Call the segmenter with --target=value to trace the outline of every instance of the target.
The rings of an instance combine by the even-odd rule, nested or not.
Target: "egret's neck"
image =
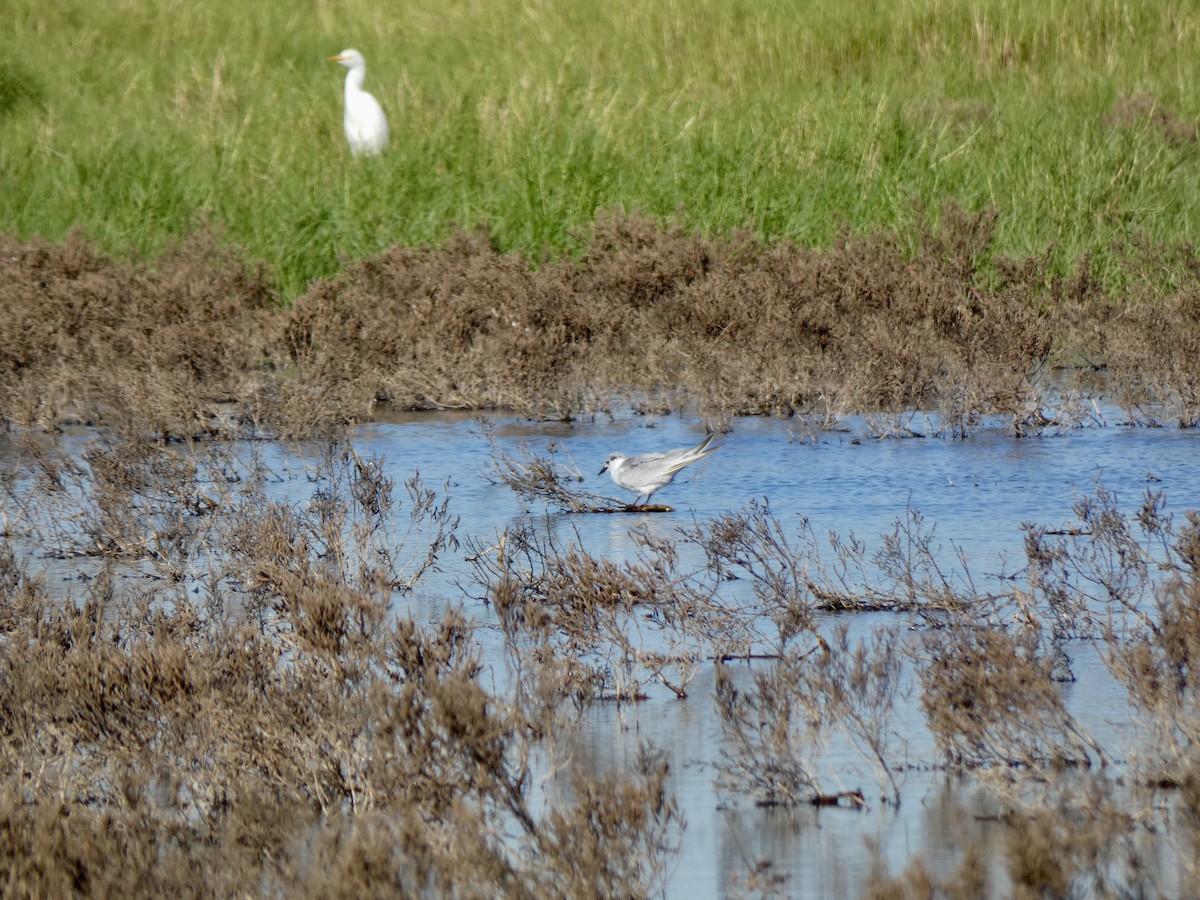
[[[350,69],[346,77],[345,86],[345,91],[347,95],[360,92],[362,91],[365,78],[365,66],[355,66]]]

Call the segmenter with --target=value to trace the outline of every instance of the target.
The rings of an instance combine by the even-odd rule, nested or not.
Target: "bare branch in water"
[[[565,463],[523,447],[514,455],[498,445],[491,429],[485,426],[482,431],[492,451],[492,462],[485,473],[497,482],[507,484],[520,497],[523,503],[536,502],[568,512],[610,513],[628,511],[672,511],[671,507],[660,505],[633,506],[616,499],[571,487],[571,483],[580,483],[585,479],[561,445],[553,441],[548,444],[548,453],[566,457]]]

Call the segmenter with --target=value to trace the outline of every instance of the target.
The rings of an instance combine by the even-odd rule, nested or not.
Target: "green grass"
[[[1149,114],[1115,127],[1108,116],[1121,97],[1143,93],[1185,126],[1200,118],[1200,18],[1190,0],[914,0],[863,2],[751,0],[432,0],[283,3],[9,0],[0,50],[0,229],[59,240],[76,226],[114,252],[157,253],[167,240],[207,221],[272,266],[285,295],[391,244],[437,243],[455,225],[488,224],[500,245],[537,256],[573,251],[601,208],[635,209],[717,238],[739,227],[820,246],[844,226],[911,231],[916,219],[952,199],[973,210],[990,203],[1001,211],[1000,251],[1015,254],[1052,250],[1061,265],[1137,233],[1155,240],[1197,242],[1200,223],[1200,145],[1170,136]],[[341,132],[342,68],[324,58],[352,45],[368,57],[368,84],[392,120],[392,147],[379,159],[351,160]]]

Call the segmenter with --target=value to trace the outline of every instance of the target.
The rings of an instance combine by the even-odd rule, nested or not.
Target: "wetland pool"
[[[533,526],[598,558],[622,562],[637,555],[631,528],[672,539],[680,529],[765,499],[785,527],[806,520],[814,535],[853,535],[871,547],[916,510],[949,568],[965,563],[980,588],[1022,577],[1024,523],[1067,530],[1075,519],[1071,506],[1100,486],[1113,493],[1122,513],[1136,513],[1148,489],[1166,494],[1166,512],[1177,517],[1200,506],[1200,481],[1194,474],[1200,431],[1092,425],[1049,436],[1014,438],[1000,429],[981,428],[968,438],[871,438],[863,420],[848,420],[844,431],[809,431],[798,420],[761,418],[734,419],[716,454],[685,470],[654,498],[675,508],[668,514],[571,515],[522,503],[511,488],[489,473],[492,458],[481,420],[501,450],[545,452],[549,441],[559,448],[555,458],[580,470],[580,489],[610,496],[623,494],[606,476],[596,474],[610,452],[638,453],[695,445],[706,433],[700,419],[687,416],[630,416],[557,423],[451,414],[398,414],[357,428],[354,448],[381,459],[386,474],[400,485],[417,472],[425,485],[448,497],[463,546],[446,552],[410,593],[396,596],[394,611],[423,623],[437,620],[448,607],[459,607],[479,626],[476,634],[490,678],[499,690],[506,678],[494,608],[475,599],[465,538],[486,544],[510,527]],[[892,874],[921,857],[934,873],[951,872],[968,841],[1003,842],[990,800],[970,781],[929,767],[935,751],[908,671],[891,726],[909,764],[899,774],[901,805],[880,802],[881,786],[869,765],[849,748],[834,743],[822,754],[822,775],[833,790],[863,789],[866,809],[762,808],[714,788],[723,735],[713,702],[714,666],[700,667],[683,701],[652,685],[642,703],[595,703],[584,714],[573,746],[536,761],[536,790],[552,803],[559,780],[548,775],[577,767],[594,774],[627,768],[645,740],[666,751],[671,762],[672,784],[686,822],[680,854],[668,862],[667,897],[696,898],[759,894],[763,883],[751,875],[765,861],[782,897],[859,897],[877,853]],[[1123,696],[1093,647],[1081,643],[1071,655],[1075,681],[1061,686],[1069,709],[1103,745],[1127,750],[1138,738]],[[306,476],[317,462],[302,445],[259,445],[258,451],[277,476],[270,490],[278,499],[304,503],[313,488]],[[1167,833],[1146,834],[1151,883],[1162,896],[1178,896],[1193,864]],[[897,622],[897,613],[826,614],[826,621],[849,621],[852,634],[868,634],[875,625]],[[30,560],[68,587],[86,560]],[[991,891],[1002,895],[1008,885],[1000,862],[988,863]],[[63,442],[89,440],[83,431]]]

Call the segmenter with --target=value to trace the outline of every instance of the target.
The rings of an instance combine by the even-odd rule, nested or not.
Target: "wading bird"
[[[709,447],[714,435],[710,434],[695,448],[679,449],[630,457],[620,453],[611,454],[598,474],[608,471],[616,484],[620,487],[637,492],[637,500],[644,494],[648,503],[653,493],[671,482],[676,474],[687,466],[714,452],[720,447]],[[635,501],[634,506],[640,505]]]
[[[328,59],[337,62],[350,69],[345,79],[344,98],[344,129],[352,154],[356,156],[361,154],[374,155],[379,153],[387,146],[389,133],[387,119],[380,105],[373,95],[363,89],[366,67],[364,56],[356,49],[347,49]]]

